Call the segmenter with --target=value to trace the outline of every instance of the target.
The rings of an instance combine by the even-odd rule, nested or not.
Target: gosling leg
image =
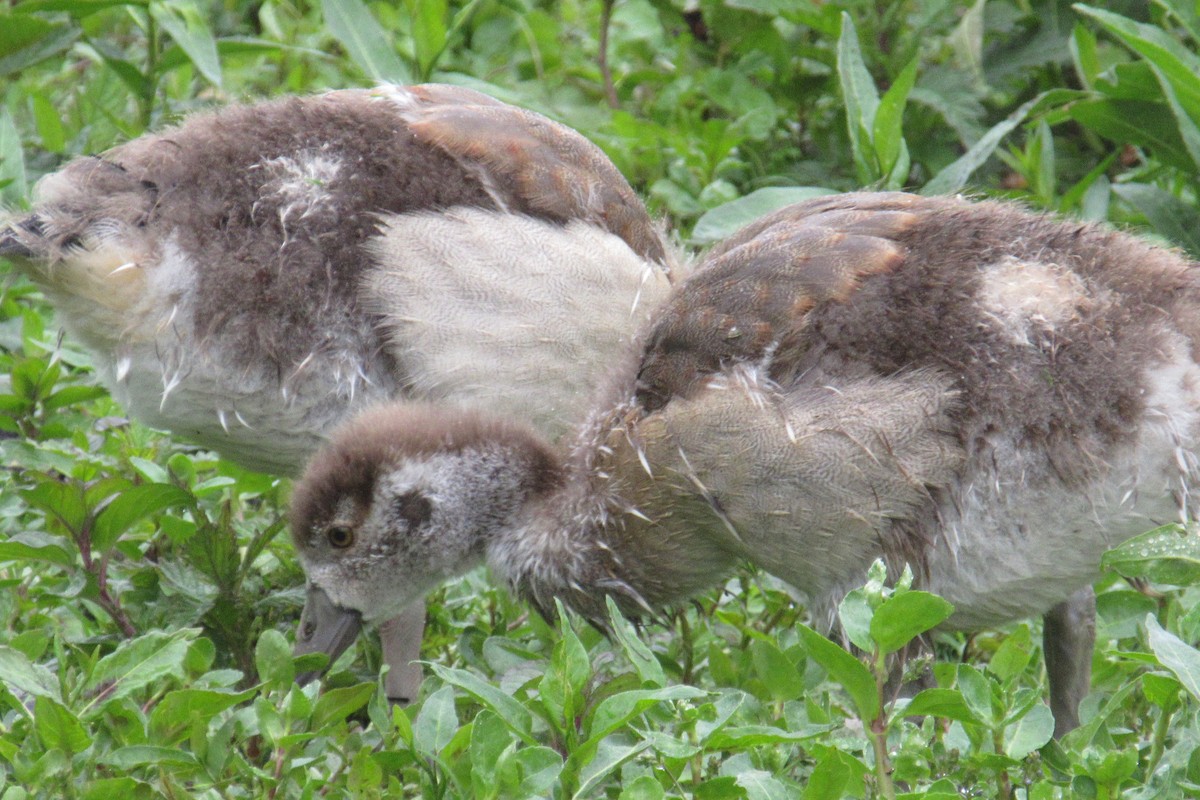
[[[425,606],[423,600],[419,600],[404,610],[400,615],[388,620],[379,627],[383,656],[384,660],[390,667],[385,679],[385,690],[390,701],[402,705],[410,703],[417,698],[423,676],[421,665],[415,662],[420,658],[420,651],[425,623]]]
[[[1078,706],[1090,689],[1091,667],[1095,641],[1096,598],[1091,585],[1079,590],[1066,600],[1050,609],[1044,616],[1043,646],[1049,684],[1050,704],[1055,720],[1054,738],[1059,738],[1079,726]]]

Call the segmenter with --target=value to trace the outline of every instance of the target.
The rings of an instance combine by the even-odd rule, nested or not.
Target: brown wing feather
[[[865,277],[895,270],[905,259],[905,248],[895,240],[917,223],[917,216],[903,210],[857,210],[808,205],[789,207],[748,227],[714,249],[669,302],[649,336],[638,378],[637,399],[646,410],[658,409],[674,396],[687,396],[704,377],[736,362],[759,360],[769,355],[776,363],[789,366],[800,360],[800,337],[808,312],[820,304],[845,302]]]
[[[573,130],[534,113],[493,101],[486,104],[469,103],[467,96],[445,103],[447,87],[418,87],[412,91],[437,103],[418,107],[406,115],[411,129],[418,139],[438,147],[460,160],[479,164],[498,177],[483,179],[493,189],[497,201],[511,209],[561,221],[583,219],[621,237],[639,256],[665,264],[665,249],[640,200],[602,151]]]

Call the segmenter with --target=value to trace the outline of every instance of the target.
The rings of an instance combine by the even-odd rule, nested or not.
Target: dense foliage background
[[[303,581],[282,528],[287,481],[248,472],[130,421],[93,381],[85,352],[58,336],[52,313],[29,283],[13,276],[0,294],[0,602],[0,798],[495,797],[725,798],[1200,797],[1200,619],[1190,538],[1167,528],[1111,557],[1114,568],[1156,581],[1146,592],[1111,574],[1100,583],[1099,645],[1083,729],[1051,743],[1037,623],[938,641],[938,685],[905,706],[881,695],[882,657],[943,613],[937,599],[875,579],[846,602],[847,629],[869,654],[861,662],[803,627],[804,611],[775,580],[748,572],[639,634],[619,620],[612,642],[568,616],[554,630],[475,574],[432,597],[424,654],[431,674],[416,706],[391,710],[375,684],[379,653],[366,638],[340,661],[322,686],[294,687],[290,643]],[[322,1],[25,0],[0,11],[0,199],[12,209],[27,206],[32,182],[75,154],[96,152],[216,103],[395,80],[461,82],[567,122],[601,145],[686,247],[704,246],[772,207],[815,192],[868,186],[1003,195],[1072,215],[1131,225],[1200,255],[1200,74],[1198,5],[1182,0],[1070,5],[1049,0],[618,0]]]

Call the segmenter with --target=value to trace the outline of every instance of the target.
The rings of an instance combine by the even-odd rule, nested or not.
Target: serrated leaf
[[[117,540],[135,524],[145,518],[169,509],[190,506],[195,502],[189,493],[174,485],[162,483],[139,485],[125,490],[103,509],[97,517],[93,531],[92,545],[94,550],[104,552],[116,544]]]
[[[954,609],[952,604],[934,594],[916,590],[896,594],[884,601],[875,612],[870,625],[871,637],[883,654],[889,654],[902,648],[913,639],[937,626],[950,617]]]
[[[35,698],[34,709],[35,730],[46,749],[59,749],[70,755],[78,754],[90,747],[92,740],[73,712],[58,702],[45,696]]]
[[[11,691],[27,693],[36,697],[47,697],[57,701],[61,700],[59,684],[54,675],[43,666],[34,663],[20,651],[6,645],[0,645],[0,682]]]
[[[184,660],[191,642],[200,634],[199,628],[187,628],[168,634],[156,630],[124,643],[97,663],[87,683],[88,690],[93,692],[103,688],[106,700],[125,696],[170,675],[182,676]]]
[[[247,701],[255,696],[255,690],[235,692],[206,689],[186,688],[168,692],[155,706],[151,713],[149,725],[154,739],[165,742],[185,733],[197,721],[207,722],[221,712]]]

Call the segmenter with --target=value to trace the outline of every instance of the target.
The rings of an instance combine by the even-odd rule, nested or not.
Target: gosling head
[[[460,575],[481,562],[493,537],[515,525],[527,504],[551,490],[559,481],[560,465],[548,446],[524,428],[456,410],[440,410],[421,404],[383,406],[363,413],[337,432],[331,442],[315,456],[294,489],[291,508],[292,537],[308,576],[307,598],[297,638],[296,653],[326,652],[332,663],[353,641],[362,625],[387,620],[448,578]],[[299,676],[302,683],[317,677],[315,672]]]

